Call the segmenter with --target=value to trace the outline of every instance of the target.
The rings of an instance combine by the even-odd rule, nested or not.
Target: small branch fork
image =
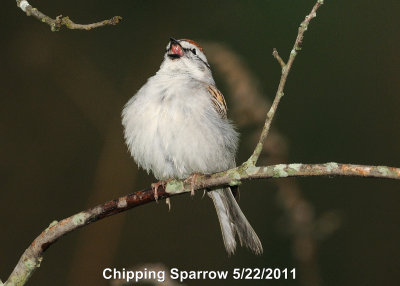
[[[286,64],[283,60],[279,55],[277,50],[273,48],[273,55],[281,66],[282,73],[276,94],[275,98],[267,114],[266,120],[261,134],[259,140],[253,153],[250,157],[246,163],[249,166],[255,166],[261,153],[263,145],[269,133],[270,127],[280,101],[284,94],[284,89],[288,75],[298,51],[301,50],[301,46],[303,39],[305,31],[306,31],[311,20],[316,17],[316,12],[321,5],[323,5],[323,0],[318,0],[316,4],[313,7],[310,13],[306,16],[304,21],[300,24],[295,42],[290,54],[288,62]]]
[[[171,180],[165,186],[160,184],[157,188],[158,200],[168,199],[173,196],[189,192],[226,186],[233,186],[238,185],[247,180],[258,179],[317,176],[348,176],[393,179],[400,180],[400,168],[381,166],[370,166],[334,163],[316,164],[284,164],[256,167],[257,161],[270,128],[271,123],[283,94],[285,83],[293,62],[302,42],[304,33],[307,29],[309,23],[316,15],[317,9],[323,4],[323,0],[318,0],[299,28],[297,38],[286,64],[274,48],[273,55],[281,66],[282,73],[275,99],[269,111],[258,143],[251,157],[242,165],[226,171],[209,175],[198,175],[190,180]],[[44,252],[61,237],[79,228],[104,218],[156,200],[154,190],[150,188],[130,194],[102,204],[64,219],[59,222],[55,221],[39,235],[25,251],[8,279],[4,285],[11,286],[20,286],[26,283],[36,268],[40,266]],[[36,9],[31,7],[27,1],[17,1],[17,5],[25,12],[34,16],[44,22],[48,23],[52,28],[59,29],[63,25],[63,18],[58,18],[58,22],[44,15]],[[96,24],[83,25],[73,24],[84,27]],[[109,23],[96,26],[108,25]]]
[[[68,16],[64,17],[61,14],[54,19],[44,14],[36,8],[32,7],[27,0],[16,0],[17,5],[22,11],[26,13],[27,16],[32,16],[40,21],[49,25],[52,31],[58,31],[64,26],[70,29],[88,30],[109,25],[116,25],[122,20],[122,16],[115,16],[110,19],[104,20],[99,22],[88,24],[79,24],[75,23],[71,20],[70,20]]]

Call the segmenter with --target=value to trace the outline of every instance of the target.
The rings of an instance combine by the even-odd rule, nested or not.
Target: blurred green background
[[[274,96],[280,75],[279,66],[270,53],[276,47],[285,60],[295,40],[298,25],[316,1],[143,1],[29,1],[49,16],[66,15],[78,23],[90,23],[117,15],[124,16],[120,25],[87,31],[64,30],[53,34],[47,26],[26,15],[11,0],[2,2],[0,22],[0,234],[0,278],[5,281],[23,252],[37,235],[52,221],[61,219],[102,202],[149,186],[155,179],[136,167],[123,141],[120,113],[124,104],[158,69],[169,37],[190,38],[203,43],[219,43],[239,57],[266,100]],[[187,281],[185,285],[400,285],[400,182],[386,180],[351,178],[303,178],[252,182],[242,184],[240,205],[264,244],[264,255],[256,256],[241,247],[230,259],[225,253],[217,220],[211,201],[198,194],[192,199],[187,195],[172,199],[172,209],[170,213],[163,202],[146,205],[95,223],[62,238],[46,252],[40,269],[34,273],[28,285],[111,285],[101,277],[104,267],[131,268],[146,264],[161,263],[167,268],[177,267],[183,270],[232,270],[236,267],[297,267],[297,280],[259,281]],[[277,141],[276,147],[282,147],[284,155],[263,157],[264,164],[278,161],[312,163],[333,161],[347,163],[400,166],[400,80],[400,33],[400,1],[352,1],[327,1],[311,24],[286,85],[285,94],[273,124],[282,141]],[[238,162],[245,160],[254,146],[255,137],[262,122],[237,124],[242,135]],[[210,60],[218,86],[224,93],[231,111],[241,105],[230,96],[233,88],[215,63]],[[229,117],[239,123],[240,112],[230,112]],[[218,47],[213,54],[218,61]]]

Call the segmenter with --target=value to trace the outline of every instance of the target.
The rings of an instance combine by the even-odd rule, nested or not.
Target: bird
[[[227,106],[223,95],[218,89],[213,78],[211,68],[203,50],[197,42],[189,39],[178,39],[170,38],[166,48],[163,60],[158,71],[152,76],[148,80],[126,104],[122,112],[122,124],[124,128],[124,136],[129,152],[138,165],[149,173],[152,172],[156,179],[163,181],[171,179],[185,179],[194,174],[209,174],[226,170],[236,166],[235,160],[239,135],[231,121],[227,117]],[[207,193],[214,203],[222,234],[224,245],[229,256],[235,253],[238,237],[241,246],[245,246],[258,255],[262,254],[263,250],[260,240],[238,205],[230,187],[218,188]]]

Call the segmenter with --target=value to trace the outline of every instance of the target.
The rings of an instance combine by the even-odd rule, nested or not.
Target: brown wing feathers
[[[212,102],[216,111],[220,114],[222,118],[226,118],[227,116],[227,108],[225,100],[223,95],[215,86],[211,85],[210,84],[207,88],[211,96]]]

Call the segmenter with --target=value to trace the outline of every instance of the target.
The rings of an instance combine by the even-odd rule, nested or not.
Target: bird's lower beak
[[[179,42],[175,39],[174,38],[170,38],[170,47],[168,51],[168,56],[171,58],[179,58],[183,56],[184,54],[184,53],[183,49]]]

